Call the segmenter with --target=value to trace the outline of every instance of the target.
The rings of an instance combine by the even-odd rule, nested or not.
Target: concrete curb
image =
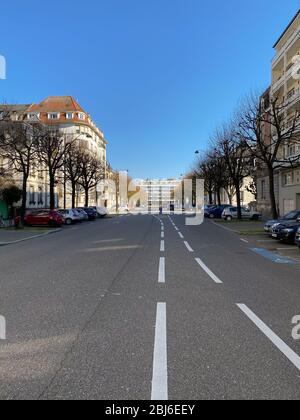
[[[230,232],[238,234],[240,234],[240,231],[235,230],[224,226],[220,224],[213,221],[212,222],[215,226],[219,226],[218,227]]]
[[[43,237],[48,236],[52,234],[58,233],[62,231],[62,229],[54,229],[56,230],[46,232],[46,233],[36,235],[26,238],[14,241],[6,242],[0,242],[0,247],[2,246],[6,246],[20,243],[31,240]]]

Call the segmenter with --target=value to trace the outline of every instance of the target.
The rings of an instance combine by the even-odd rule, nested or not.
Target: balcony
[[[273,68],[277,66],[284,57],[285,48],[284,50],[284,48],[273,58],[272,62],[272,66]]]
[[[300,88],[295,88],[294,86],[287,94],[286,99],[284,103],[285,107],[289,109],[297,104],[300,100]]]
[[[298,27],[293,33],[284,45],[277,53],[275,57],[273,58],[272,62],[272,66],[275,67],[280,61],[283,57],[285,52],[286,52],[293,46],[294,42],[298,39],[300,31],[300,27]]]
[[[277,91],[284,85],[285,81],[285,74],[284,74],[279,77],[280,78],[275,79],[275,81],[272,85],[272,91],[275,92]]]

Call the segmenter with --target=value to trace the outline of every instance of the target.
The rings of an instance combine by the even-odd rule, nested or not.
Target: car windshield
[[[298,215],[299,217],[300,212],[294,211],[291,212],[287,214],[282,218],[285,220],[293,220],[297,219]]]

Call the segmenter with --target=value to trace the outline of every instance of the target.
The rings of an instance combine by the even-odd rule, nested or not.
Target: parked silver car
[[[81,222],[81,219],[79,214],[76,210],[72,209],[61,209],[57,211],[64,217],[66,226],[67,225],[70,225],[76,223]]]
[[[77,208],[74,210],[78,213],[81,220],[82,221],[87,221],[89,220],[89,216],[88,215],[83,209]]]
[[[238,218],[238,208],[236,207],[227,207],[229,208],[225,208],[222,214],[222,219],[229,221],[233,220]],[[241,208],[242,215],[242,219],[249,220],[260,220],[262,216],[260,213],[251,211],[251,210],[245,207]]]

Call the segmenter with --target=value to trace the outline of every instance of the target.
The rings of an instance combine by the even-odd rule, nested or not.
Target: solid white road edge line
[[[161,283],[165,283],[165,259],[166,258],[162,257],[160,259],[159,267],[158,282]]]
[[[168,401],[168,379],[167,356],[167,332],[166,303],[158,303],[157,308],[155,334],[154,352],[152,384],[151,401]]]
[[[244,304],[236,304],[240,309],[258,328],[277,348],[279,350],[285,355],[296,368],[300,371],[300,357],[280,338],[261,320]]]
[[[200,258],[195,258],[196,261],[200,266],[209,276],[215,283],[219,284],[223,284],[223,282],[210,270]]]
[[[185,241],[184,243],[189,252],[194,252],[194,251],[191,247],[188,242]]]

